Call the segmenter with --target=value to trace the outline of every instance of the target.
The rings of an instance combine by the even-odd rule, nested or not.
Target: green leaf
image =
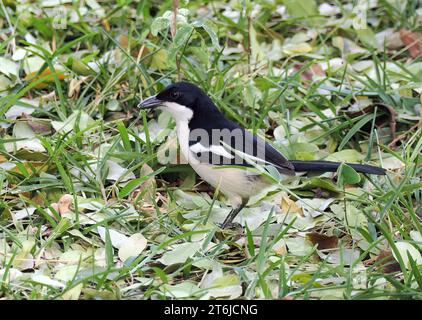
[[[168,279],[166,274],[163,270],[158,267],[152,267],[152,270],[156,273],[163,283],[168,283]]]
[[[262,91],[268,90],[268,89],[277,87],[277,83],[273,81],[269,78],[265,76],[258,76],[254,79],[254,83],[256,87]]]
[[[358,37],[362,44],[366,46],[367,47],[374,47],[376,44],[374,31],[373,33],[372,29],[367,26],[365,27],[367,28],[357,29],[355,30]]]
[[[126,128],[121,120],[117,122],[117,127],[119,131],[124,147],[126,151],[132,151],[131,143],[130,142],[128,133]]]
[[[72,226],[72,224],[70,220],[66,218],[62,218],[60,221],[53,230],[48,238],[45,242],[44,244],[44,248],[48,247],[56,238],[61,236],[67,230]]]
[[[164,170],[165,170],[165,166],[149,174],[133,180],[129,181],[120,191],[118,195],[119,198],[121,199],[125,197],[136,188],[150,178],[160,173]]]
[[[140,185],[147,180],[148,180],[149,177],[148,176],[144,176],[130,181],[120,190],[118,197],[121,199],[128,195],[131,192]]]
[[[356,132],[368,122],[372,120],[374,115],[372,114],[368,114],[361,119],[351,128],[343,139],[338,148],[340,150],[344,149],[343,148],[347,143],[353,136]]]
[[[296,160],[314,160],[316,159],[317,153],[319,150],[317,146],[313,144],[309,143],[294,143],[290,145],[290,146]]]
[[[252,24],[250,28],[249,33],[250,45],[252,62],[258,62],[262,60],[265,56],[266,55],[262,52],[260,44],[257,38],[257,33],[255,29]]]
[[[113,265],[113,259],[114,253],[111,240],[110,233],[108,228],[106,228],[105,231],[105,243],[106,259],[106,263],[109,268],[111,268]]]
[[[166,50],[162,49],[160,49],[152,56],[151,65],[150,64],[151,69],[156,70],[163,70],[169,68],[168,52]]]
[[[324,160],[331,161],[340,162],[344,161],[354,163],[363,160],[364,156],[357,151],[352,149],[345,149],[338,152],[332,154],[326,157]]]
[[[240,283],[239,278],[237,275],[233,274],[228,274],[230,275],[223,276],[214,280],[212,284],[213,286],[218,287],[225,287],[239,284]]]
[[[249,81],[244,88],[244,96],[245,100],[249,107],[254,108],[256,104],[257,101],[258,93],[256,89],[253,85],[252,81]]]
[[[188,242],[180,244],[174,245],[170,250],[164,253],[162,257],[157,260],[165,265],[171,265],[185,262],[188,258],[192,258],[201,248],[201,244],[197,242],[194,243]]]
[[[315,0],[284,0],[284,4],[289,15],[293,18],[299,19],[300,18],[305,18],[319,15],[317,5]],[[321,18],[315,18],[309,19],[305,19],[313,24],[315,24],[322,20]]]
[[[327,178],[313,177],[305,182],[305,183],[296,187],[291,188],[289,188],[293,190],[297,189],[308,190],[313,190],[319,187],[319,188],[338,193],[342,191],[332,182],[332,180]]]
[[[170,61],[174,60],[175,57],[177,53],[185,44],[188,40],[194,28],[191,25],[185,24],[178,28],[175,36],[173,40],[173,44],[170,50],[169,51],[169,59]]]
[[[248,225],[245,226],[247,238],[247,248],[250,256],[253,257],[255,256],[255,250],[252,233],[249,228]]]
[[[170,26],[170,22],[169,19],[163,17],[159,17],[155,19],[151,25],[151,33],[153,36],[157,36],[157,35],[160,31],[169,27]]]
[[[193,27],[192,26],[188,24],[185,24],[178,28],[175,36],[173,42],[176,47],[180,47],[185,44],[185,43],[188,39],[193,29]]]
[[[205,20],[202,25],[203,29],[207,32],[211,39],[211,41],[215,49],[220,50],[221,48],[219,44],[218,38],[217,35],[215,31],[215,27],[214,26],[210,20]]]
[[[356,184],[360,182],[361,178],[359,174],[351,167],[344,163],[342,164],[341,164],[337,171],[338,177],[338,185],[341,186],[346,183],[349,184]]]

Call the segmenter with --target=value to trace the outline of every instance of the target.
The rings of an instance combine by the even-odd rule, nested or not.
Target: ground
[[[0,1],[0,299],[183,299],[187,298],[302,299],[422,299],[422,198],[421,165],[422,135],[421,120],[422,66],[422,4],[415,0],[341,1],[289,0],[245,1],[73,1],[69,0],[17,1]],[[199,179],[178,154],[173,120],[164,112],[147,113],[135,108],[139,101],[181,78],[203,87],[225,115],[270,142],[290,159],[318,159],[369,163],[387,168],[387,176],[365,176],[344,165],[337,173],[297,177],[277,183],[272,189],[255,196],[237,219],[242,227],[222,231],[218,225],[231,210],[225,198]],[[270,166],[266,174],[279,181],[278,173]]]

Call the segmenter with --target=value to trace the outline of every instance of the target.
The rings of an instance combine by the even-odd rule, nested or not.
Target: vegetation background
[[[187,298],[296,299],[422,299],[422,189],[421,175],[422,5],[418,0],[325,1],[307,0],[153,1],[47,0],[0,1],[0,299],[183,299]],[[244,233],[222,230],[218,226],[230,209],[221,195],[207,187],[178,156],[174,124],[168,114],[160,113],[157,118],[136,109],[137,102],[181,78],[203,87],[227,116],[269,141],[290,159],[319,159],[373,163],[389,170],[385,177],[359,175],[347,166],[335,174],[297,177],[253,198],[238,220],[244,227]],[[277,174],[269,168],[268,174],[277,179]]]

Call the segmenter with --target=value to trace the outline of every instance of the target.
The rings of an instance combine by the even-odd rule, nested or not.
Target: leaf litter
[[[75,5],[68,1],[19,2],[8,10],[12,16],[25,12],[35,20],[59,4],[65,6],[72,24],[86,23],[87,30],[68,28],[61,31],[76,40],[67,49],[54,38],[43,20],[11,35],[18,44],[0,48],[0,131],[2,136],[0,170],[2,201],[0,208],[0,280],[10,289],[0,295],[26,297],[33,289],[42,298],[78,299],[127,297],[185,299],[287,298],[340,299],[392,292],[410,299],[421,295],[398,290],[389,276],[402,280],[412,288],[417,288],[421,259],[420,188],[420,160],[421,110],[421,37],[406,17],[400,25],[396,18],[398,2],[389,2],[394,11],[371,1],[365,32],[353,25],[356,11],[350,2],[330,3],[307,0],[254,4],[250,9],[233,0],[228,3],[216,1],[204,19],[195,11],[195,0],[178,10],[176,30],[171,31],[172,11],[162,12],[156,17],[138,17],[135,6],[127,5],[114,12],[111,5],[92,1]],[[389,171],[389,177],[366,177],[349,171],[313,176],[299,176],[285,182],[289,192],[280,186],[255,196],[235,221],[242,226],[241,232],[218,230],[218,225],[231,210],[225,200],[200,183],[178,155],[173,122],[164,112],[154,121],[147,116],[136,123],[135,97],[150,95],[175,79],[167,75],[179,72],[186,79],[203,84],[222,110],[248,128],[259,130],[290,158],[379,163]],[[142,33],[128,33],[128,20],[144,26]],[[229,112],[235,104],[241,106],[235,115]],[[420,23],[420,8],[412,16]],[[103,34],[95,31],[99,22],[104,28]],[[169,172],[156,172],[165,163]],[[141,177],[135,186],[126,185]],[[106,284],[94,279],[104,276]],[[312,290],[305,294],[310,279]],[[253,18],[249,25],[243,16]]]

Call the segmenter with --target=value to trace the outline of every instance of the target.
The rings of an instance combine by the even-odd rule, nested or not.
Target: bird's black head
[[[189,121],[195,113],[196,116],[206,116],[211,113],[220,113],[211,100],[204,91],[194,84],[186,82],[178,82],[168,86],[157,94],[146,99],[140,102],[138,106],[142,109],[147,109],[162,106],[172,113],[176,120],[176,121],[184,115]]]
[[[158,94],[157,93],[157,98],[162,101],[174,102],[187,107],[191,109],[195,108],[196,104],[201,102],[197,100],[199,100],[207,98],[206,94],[198,87],[196,85],[186,82],[178,82],[168,86]]]

